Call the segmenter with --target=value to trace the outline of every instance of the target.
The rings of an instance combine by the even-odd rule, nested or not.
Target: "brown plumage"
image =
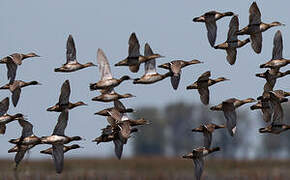
[[[203,172],[204,166],[204,161],[203,157],[207,156],[207,155],[212,153],[216,151],[220,151],[220,149],[219,147],[211,148],[210,149],[205,147],[200,147],[193,149],[193,151],[191,153],[181,156],[186,159],[192,159],[194,163],[194,168],[196,180],[200,180]]]
[[[129,66],[130,71],[134,73],[137,73],[139,70],[140,64],[150,60],[162,57],[164,57],[159,54],[153,54],[149,56],[142,56],[140,53],[140,45],[135,33],[133,32],[130,36],[128,44],[129,44],[128,54],[127,58],[126,58],[115,64],[115,66]]]
[[[229,32],[228,30],[227,40],[223,43],[213,47],[216,49],[222,49],[226,50],[227,56],[226,58],[230,65],[231,65],[235,64],[237,53],[237,48],[243,47],[245,45],[250,42],[250,39],[248,37],[247,39],[242,41],[238,40],[237,35],[238,34],[236,34],[239,29],[239,21],[237,16],[235,15],[234,15],[231,20],[229,26]]]
[[[185,61],[183,60],[175,60],[161,65],[160,65],[157,67],[169,70],[172,74],[171,79],[171,83],[174,90],[177,90],[179,84],[181,73],[181,69],[187,66],[195,64],[204,63],[198,60]]]
[[[40,57],[40,56],[32,52],[32,53],[25,54],[19,53],[15,53],[5,57],[0,60],[1,65],[2,64],[6,64],[7,70],[7,76],[8,80],[10,80],[9,84],[12,84],[14,82],[16,75],[16,73],[18,65],[21,65],[23,60],[28,58],[35,57]]]
[[[20,96],[21,92],[21,88],[32,85],[41,85],[39,82],[35,81],[25,82],[20,80],[16,80],[11,83],[12,84],[7,84],[1,87],[0,88],[1,89],[9,89],[12,94],[11,99],[12,97],[12,102],[15,108],[17,106]]]
[[[250,35],[251,43],[253,49],[257,54],[261,53],[262,47],[262,33],[270,28],[276,26],[278,26],[285,25],[279,22],[273,22],[269,24],[263,23],[261,20],[261,13],[256,3],[257,2],[253,2],[249,9],[249,25],[237,32],[237,35],[246,35],[244,34]]]
[[[213,133],[215,129],[225,128],[225,126],[223,125],[218,125],[211,123],[209,123],[211,124],[201,125],[197,128],[192,129],[192,132],[202,132],[204,137],[204,147],[209,148],[210,148],[212,140],[212,133]]]
[[[192,20],[195,22],[204,22],[206,26],[207,31],[207,35],[208,39],[209,42],[212,47],[214,46],[216,40],[217,28],[216,21],[222,18],[227,16],[231,16],[235,14],[232,12],[228,12],[222,13],[215,11],[209,11],[202,15],[203,16],[196,17]]]
[[[76,56],[76,49],[74,41],[72,35],[69,35],[68,40],[67,38],[66,53],[66,63],[61,66],[62,67],[56,68],[53,70],[56,72],[71,72],[78,71],[78,70],[93,66],[97,66],[91,62],[89,62],[85,64],[81,64],[77,61]]]
[[[219,82],[225,81],[230,79],[223,78],[225,77],[220,77],[216,79],[209,79],[210,75],[211,77],[211,72],[209,71],[207,71],[200,75],[197,81],[190,85],[186,87],[187,90],[192,89],[197,89],[200,95],[200,99],[201,101],[204,105],[208,105],[209,103],[209,91],[208,87],[213,85]]]

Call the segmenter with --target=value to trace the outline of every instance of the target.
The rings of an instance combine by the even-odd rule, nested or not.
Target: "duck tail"
[[[180,78],[180,74],[173,74],[173,76],[171,76],[171,83],[174,90],[177,90],[179,84]]]
[[[4,136],[6,129],[6,125],[4,124],[0,124],[0,134],[3,134]]]
[[[90,91],[96,90],[95,85],[96,84],[90,83],[89,87],[90,89]]]

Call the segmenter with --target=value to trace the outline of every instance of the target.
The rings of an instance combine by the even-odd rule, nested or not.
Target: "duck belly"
[[[54,135],[52,136],[47,137],[45,141],[43,142],[47,144],[61,143],[65,143],[67,140],[66,141],[67,138],[63,136]]]

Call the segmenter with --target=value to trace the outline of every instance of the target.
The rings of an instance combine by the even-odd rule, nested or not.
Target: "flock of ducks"
[[[114,89],[125,81],[133,80],[133,84],[152,84],[167,78],[171,77],[171,84],[174,90],[178,88],[181,77],[181,72],[183,68],[194,64],[202,64],[203,62],[195,59],[191,60],[183,60],[179,59],[157,66],[168,71],[163,74],[158,73],[156,69],[156,59],[164,56],[154,53],[148,43],[145,44],[144,51],[144,55],[141,55],[139,42],[135,33],[132,33],[129,39],[129,45],[128,56],[123,60],[115,64],[115,66],[128,66],[131,72],[136,73],[139,71],[140,65],[144,63],[145,70],[145,74],[139,78],[133,79],[126,75],[119,78],[113,77],[108,59],[102,49],[97,49],[97,66],[91,62],[81,64],[77,61],[75,44],[72,36],[69,35],[66,48],[66,54],[67,62],[60,67],[53,70],[56,72],[71,73],[89,67],[98,66],[101,80],[88,86],[91,91],[98,90],[101,94],[93,98],[92,101],[107,102],[113,102],[114,106],[97,112],[94,114],[107,117],[108,125],[101,130],[101,135],[93,140],[96,144],[113,141],[115,148],[115,154],[120,159],[123,151],[123,147],[131,136],[130,134],[138,131],[137,126],[151,124],[146,119],[131,119],[126,115],[135,111],[131,108],[126,108],[119,99],[135,97],[133,94],[118,94]],[[52,155],[54,161],[56,172],[61,174],[64,164],[64,153],[73,149],[81,148],[78,144],[69,145],[65,145],[73,141],[84,140],[79,136],[69,136],[65,135],[65,131],[69,117],[69,111],[76,107],[86,105],[83,101],[73,103],[69,101],[71,89],[69,79],[62,84],[58,102],[52,107],[47,108],[47,111],[58,112],[60,113],[55,127],[51,135],[39,137],[33,134],[33,125],[20,113],[13,115],[6,114],[9,108],[9,98],[7,97],[0,102],[0,133],[5,134],[7,124],[13,121],[17,121],[22,128],[22,132],[21,137],[8,141],[16,145],[7,151],[10,153],[16,152],[15,159],[16,168],[23,158],[26,152],[37,145],[48,144],[53,147],[40,151],[40,153]],[[261,54],[262,46],[262,33],[271,27],[284,25],[278,22],[268,24],[261,22],[261,13],[255,1],[250,8],[249,25],[239,31],[239,21],[238,16],[231,12],[222,13],[214,11],[210,11],[199,17],[193,19],[194,22],[204,22],[207,29],[207,34],[210,45],[216,49],[223,49],[228,53],[226,58],[230,65],[234,65],[236,60],[237,52],[237,48],[241,48],[250,42],[254,51]],[[274,42],[273,55],[271,60],[260,66],[260,68],[269,68],[265,73],[256,74],[257,77],[266,78],[263,95],[257,98],[258,102],[250,107],[253,110],[260,109],[263,114],[263,118],[269,125],[259,130],[260,133],[272,133],[277,134],[290,129],[290,125],[283,124],[283,110],[280,104],[288,101],[287,97],[290,93],[282,90],[273,90],[277,79],[290,74],[290,70],[284,72],[280,72],[280,68],[286,66],[290,61],[282,57],[283,44],[281,32],[277,31],[274,38]],[[212,134],[216,129],[226,128],[231,136],[234,136],[237,130],[237,118],[236,109],[244,104],[255,102],[255,99],[249,98],[241,100],[234,98],[230,98],[217,105],[209,108],[213,111],[223,111],[226,121],[225,125],[219,125],[211,123],[202,125],[191,130],[194,132],[202,132],[204,137],[204,146],[196,148],[190,153],[182,157],[184,158],[193,159],[196,179],[200,179],[203,171],[204,163],[203,157],[221,149],[218,147],[211,148]],[[19,80],[15,80],[17,68],[21,65],[23,60],[27,58],[40,57],[34,53],[23,54],[15,53],[0,60],[0,64],[6,64],[9,83],[1,87],[0,89],[9,89],[12,94],[12,103],[16,107],[20,98],[21,88],[28,86],[41,84],[36,81],[26,82]],[[230,80],[224,77],[219,77],[215,79],[211,79],[211,71],[206,71],[198,77],[194,83],[186,87],[187,90],[193,89],[197,89],[202,103],[208,106],[210,99],[209,87],[215,84]],[[217,30],[216,21],[227,16],[232,16],[229,26],[227,40],[223,43],[215,46]],[[238,40],[238,35],[246,35],[251,37],[244,40]]]
[[[193,19],[194,22],[204,22],[206,25],[208,38],[210,45],[216,49],[222,49],[226,50],[227,55],[226,59],[230,65],[234,65],[236,60],[237,53],[237,49],[251,42],[252,49],[258,54],[261,53],[262,47],[262,33],[272,27],[285,25],[279,22],[273,22],[269,24],[263,23],[261,20],[261,14],[256,2],[253,2],[249,9],[249,25],[240,30],[238,16],[231,12],[219,13],[221,12],[212,11],[208,12],[201,16]],[[262,96],[257,98],[258,102],[250,107],[251,110],[259,109],[262,111],[263,119],[268,124],[266,127],[258,129],[260,133],[267,133],[278,134],[287,130],[290,129],[290,125],[284,124],[284,117],[281,103],[288,101],[287,96],[290,96],[290,92],[286,92],[282,90],[273,90],[277,79],[290,74],[290,70],[284,72],[280,72],[280,68],[290,64],[290,60],[283,58],[282,53],[283,49],[282,34],[278,29],[274,37],[273,46],[272,59],[264,64],[260,65],[260,68],[267,68],[268,70],[263,73],[256,74],[257,77],[266,79]],[[241,100],[234,98],[230,98],[217,105],[210,107],[210,110],[215,111],[223,111],[226,121],[225,125],[219,125],[211,123],[205,124],[193,129],[192,132],[202,132],[204,137],[204,143],[202,147],[195,148],[189,154],[183,155],[183,158],[192,159],[194,163],[195,176],[197,180],[201,179],[204,166],[204,157],[216,151],[220,151],[219,147],[211,148],[212,134],[216,129],[226,128],[230,135],[234,136],[237,130],[237,116],[236,109],[244,104],[249,103],[256,102],[254,98],[249,98]],[[187,87],[187,89],[197,89],[200,95],[201,102],[205,105],[209,105],[209,91],[208,87],[216,83],[224,81],[229,79],[222,77],[215,79],[210,79],[210,71],[207,71],[200,76],[197,81]],[[224,43],[215,46],[215,44],[217,29],[216,21],[227,16],[233,16],[229,24],[227,39]],[[238,35],[250,35],[250,38],[243,40],[238,40]]]

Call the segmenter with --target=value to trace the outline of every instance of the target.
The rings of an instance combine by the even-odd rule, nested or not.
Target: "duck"
[[[248,98],[244,100],[240,100],[235,98],[231,98],[224,101],[220,104],[216,106],[211,107],[210,110],[217,111],[223,111],[226,119],[226,126],[229,133],[233,137],[236,132],[236,127],[237,115],[235,110],[239,107],[247,103],[255,102],[256,101],[252,98]]]
[[[126,108],[121,101],[117,100],[114,100],[114,107],[104,109],[98,112],[94,113],[96,115],[106,116],[110,116],[110,115],[109,111],[110,112],[114,109],[115,109],[121,113],[130,113],[134,112],[134,109],[130,108]]]
[[[257,101],[253,98],[249,98],[240,100],[235,98],[233,99],[235,99],[234,104],[235,108],[237,108],[245,104],[250,103],[256,102]],[[210,107],[210,110],[215,111],[223,111],[222,108],[222,104],[222,103],[215,106]]]
[[[5,98],[1,101],[0,102],[0,134],[5,134],[6,130],[6,124],[10,123],[11,122],[16,120],[20,120],[24,119],[24,115],[20,113],[14,114],[16,115],[11,115],[7,114],[7,112],[9,108],[9,98],[7,97]]]
[[[165,63],[158,66],[160,68],[166,69],[172,72],[171,81],[172,86],[174,90],[177,90],[179,84],[181,73],[181,69],[190,65],[203,63],[204,62],[195,59],[193,60],[188,61],[182,60],[174,60],[168,63]]]
[[[279,71],[271,69],[270,70],[266,70],[266,72],[262,73],[260,73],[254,74],[258,77],[266,79],[266,82],[264,86],[264,91],[273,91],[274,85],[275,87],[276,81],[277,79],[288,75],[289,73],[290,75],[290,70],[283,72],[281,72],[278,70]]]
[[[251,43],[251,45],[255,53],[260,54],[262,49],[262,33],[272,27],[279,26],[285,26],[285,25],[281,23],[276,21],[269,24],[261,22],[261,13],[258,7],[256,2],[253,2],[250,7],[249,10],[250,15],[249,16],[249,25],[240,30],[235,34],[240,35],[250,35]]]
[[[195,169],[194,167],[195,172],[195,176],[196,180],[200,180],[203,172],[204,166],[204,157],[214,152],[219,151],[220,151],[220,149],[219,147],[211,148],[201,147],[200,147],[193,149],[192,152],[182,156],[182,158],[188,159],[192,159],[194,163]]]
[[[69,151],[75,149],[82,148],[84,147],[82,147],[77,144],[72,144],[74,145],[67,146],[63,146],[63,152],[65,153]],[[45,154],[47,154],[52,155],[53,149],[54,148],[48,148],[48,149],[40,151],[40,153]]]
[[[27,82],[20,80],[17,80],[13,81],[10,85],[10,83],[5,85],[1,87],[0,88],[1,89],[9,89],[12,94],[11,99],[12,97],[12,105],[13,103],[14,107],[16,107],[20,98],[21,90],[24,87],[32,85],[40,85],[42,84],[36,81],[31,81]]]
[[[41,139],[35,135],[34,136],[33,129],[33,125],[29,122],[25,120],[21,119],[22,120],[18,120],[19,123],[22,128],[22,133],[21,137],[17,139],[13,139],[8,142],[12,143],[17,145],[8,151],[8,153],[13,152],[17,152],[14,159],[16,166],[15,164],[15,168],[16,170],[18,166],[21,161],[25,155],[26,152],[34,147],[39,144],[41,144]]]
[[[204,147],[209,148],[210,148],[212,140],[212,134],[215,130],[216,129],[225,128],[225,125],[218,125],[213,123],[209,123],[211,124],[201,125],[199,127],[192,129],[192,132],[202,132],[204,137]]]
[[[61,87],[61,92],[60,94],[58,103],[55,104],[55,105],[48,108],[47,107],[47,111],[61,112],[65,110],[67,107],[70,110],[76,107],[81,106],[87,106],[87,104],[81,101],[74,103],[69,102],[69,99],[71,91],[70,84],[69,80],[65,80]]]
[[[134,31],[133,33],[131,33],[128,44],[129,44],[128,55],[128,57],[123,60],[122,60],[115,64],[115,66],[129,66],[129,70],[134,73],[137,73],[139,70],[140,64],[150,60],[153,59],[165,57],[159,54],[153,54],[149,56],[142,56],[140,53],[140,45],[136,35]]]
[[[223,13],[215,11],[209,11],[202,15],[193,19],[193,22],[201,22],[205,23],[207,31],[207,34],[208,40],[211,46],[214,47],[215,41],[216,41],[217,29],[216,21],[224,17],[228,16],[232,16],[235,14],[232,12],[225,12]]]
[[[66,59],[67,59],[66,63],[61,66],[62,67],[56,68],[53,70],[56,72],[66,72],[64,73],[77,71],[79,70],[82,69],[89,67],[96,66],[98,66],[90,62],[84,64],[81,64],[77,61],[76,56],[76,49],[74,41],[72,35],[69,35],[68,40],[67,38],[66,53]]]
[[[228,62],[230,65],[234,65],[236,61],[237,52],[237,48],[240,48],[244,46],[251,41],[250,40],[249,38],[248,38],[244,40],[238,40],[236,32],[239,30],[239,21],[238,16],[234,15],[231,20],[229,25],[229,29],[227,37],[227,39],[224,43],[214,46],[215,49],[222,49],[226,50],[227,56],[226,58]]]
[[[263,133],[279,134],[290,129],[290,125],[284,124],[277,124],[273,123],[268,126],[263,128],[258,129],[260,130],[258,131],[261,133]]]
[[[75,136],[71,137],[67,136],[64,134],[66,126],[67,126],[68,118],[68,109],[66,108],[65,110],[61,112],[58,118],[58,121],[51,136],[45,136],[41,137],[41,143],[46,144],[51,144],[52,146],[53,151],[52,154],[56,171],[56,173],[60,174],[62,172],[64,164],[64,150],[63,152],[64,145],[72,141],[76,141],[81,140],[83,139],[79,136]]]
[[[265,63],[266,64],[262,64],[261,63],[260,68],[280,68],[285,66],[289,64],[290,64],[290,60],[286,59],[273,59],[275,60],[271,60]]]
[[[273,41],[273,45],[272,58],[271,60],[265,63],[260,65],[260,68],[270,68],[270,72],[269,70],[270,75],[274,76],[278,76],[274,78],[282,77],[289,74],[290,72],[287,71],[283,73],[280,73],[279,71],[281,67],[285,66],[290,63],[290,60],[284,59],[283,56],[283,42],[282,35],[281,31],[278,30],[275,34]]]
[[[209,79],[210,75],[211,77],[211,72],[209,71],[207,71],[200,75],[197,81],[190,85],[185,88],[188,90],[193,89],[197,89],[200,95],[200,99],[201,101],[204,105],[208,105],[209,103],[209,91],[208,87],[213,85],[217,83],[230,80],[224,77],[220,77],[216,79]]]
[[[123,81],[132,79],[130,77],[126,75],[121,77],[120,79],[113,78],[109,63],[107,58],[103,50],[99,48],[97,52],[97,57],[99,69],[99,71],[101,75],[101,80],[96,83],[91,83],[90,85],[90,89],[91,91],[94,90],[111,88],[115,87],[121,84]]]
[[[272,122],[276,125],[278,124],[282,124],[284,117],[284,113],[281,104],[281,102],[288,102],[288,99],[284,96],[283,91],[269,91],[270,98],[269,96],[269,98],[270,108],[273,109],[273,113]]]
[[[134,79],[133,84],[151,84],[162,80],[173,75],[172,72],[169,72],[164,74],[160,74],[156,72],[156,61],[155,59],[151,59],[151,60],[145,62],[145,73],[142,77]],[[145,45],[144,51],[144,55],[146,56],[150,56],[154,54],[149,44],[147,42]]]
[[[106,92],[104,92],[100,95],[93,98],[92,97],[92,101],[108,102],[114,101],[117,100],[126,98],[130,98],[135,97],[135,96],[129,93],[124,94],[122,95],[117,93],[112,89]]]
[[[40,56],[33,52],[25,54],[19,53],[14,53],[1,59],[0,60],[0,64],[6,64],[7,70],[7,77],[9,81],[10,79],[10,84],[14,82],[16,75],[16,73],[18,65],[21,65],[23,60],[29,58],[36,57],[40,57]]]

